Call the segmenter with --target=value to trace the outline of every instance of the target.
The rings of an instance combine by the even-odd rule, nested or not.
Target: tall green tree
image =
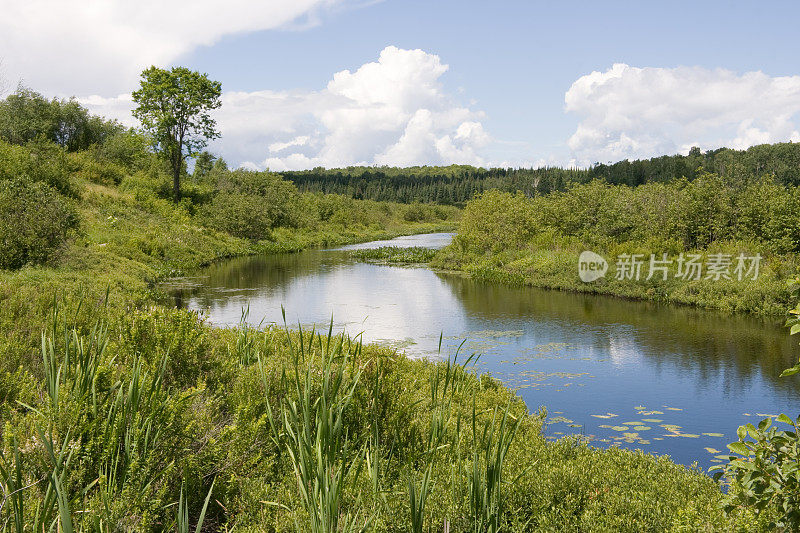
[[[180,180],[185,159],[195,155],[207,145],[208,140],[219,137],[215,121],[209,112],[221,106],[221,83],[209,79],[207,75],[181,67],[174,67],[169,70],[161,69],[154,66],[142,71],[139,90],[133,92],[133,100],[139,105],[132,113],[141,122],[143,127],[153,138],[158,152],[168,161],[172,172],[174,201],[180,202]]]

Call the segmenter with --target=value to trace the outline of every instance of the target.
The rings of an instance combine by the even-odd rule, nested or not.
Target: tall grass
[[[473,403],[472,425],[473,449],[472,471],[469,477],[470,499],[469,508],[472,520],[472,533],[495,533],[503,529],[502,519],[504,510],[502,489],[503,479],[503,465],[520,423],[509,413],[510,401],[501,413],[499,409],[494,409],[491,421],[485,421],[480,431],[479,424],[474,402]],[[501,417],[498,423],[498,413]]]
[[[184,494],[184,485],[182,485],[180,494],[176,520],[176,527],[177,533],[189,533],[190,529],[189,518],[189,514],[187,500]],[[195,533],[200,533],[202,530],[208,505],[216,482],[214,479],[205,500],[195,528]]]
[[[115,321],[78,328],[62,313],[42,338],[41,377],[33,394],[18,397],[14,410],[5,399],[0,437],[0,528],[11,531],[75,531],[229,529],[319,532],[388,531],[467,531],[487,533],[533,529],[617,530],[629,519],[640,521],[643,527],[723,523],[712,507],[718,492],[712,482],[664,460],[620,451],[602,452],[585,447],[546,443],[514,394],[486,376],[476,377],[469,366],[476,358],[456,355],[440,362],[413,361],[386,349],[362,346],[360,338],[334,334],[332,322],[326,332],[246,328],[213,331],[219,389],[206,388],[199,382],[169,380],[169,365],[187,361],[167,334],[158,346],[151,342],[153,329],[145,324],[133,333],[115,334]],[[195,325],[165,321],[162,310],[152,313],[153,324],[185,334],[185,328],[208,328],[200,319]],[[9,380],[0,374],[0,388]]]
[[[426,449],[421,458],[422,476],[416,482],[412,476],[408,484],[408,497],[410,516],[410,528],[415,533],[422,533],[425,523],[427,499],[432,489],[431,478],[439,454],[449,450],[449,454],[456,462],[460,461],[460,448],[459,444],[462,430],[460,411],[456,414],[455,435],[450,429],[453,422],[454,401],[468,383],[466,366],[477,361],[477,355],[470,355],[462,365],[458,365],[458,358],[466,339],[458,348],[452,360],[448,358],[431,373],[429,379],[429,408],[432,414],[427,434]],[[441,355],[443,335],[440,336],[437,354]]]
[[[37,408],[20,402],[20,406],[35,415],[34,423],[38,439],[29,441],[28,447],[39,442],[45,451],[44,464],[26,465],[15,435],[11,437],[11,454],[0,453],[0,472],[3,495],[0,513],[8,501],[6,525],[11,524],[15,532],[56,530],[66,533],[78,530],[112,531],[120,515],[120,500],[131,494],[143,499],[163,477],[167,470],[149,467],[161,452],[163,430],[171,407],[188,399],[190,395],[177,395],[163,386],[168,355],[164,355],[156,369],[149,370],[140,356],[134,358],[123,380],[110,381],[106,375],[116,359],[107,353],[109,342],[108,326],[103,322],[96,322],[85,334],[69,323],[56,306],[52,312],[49,332],[42,333],[41,352],[44,380],[44,404]],[[91,513],[76,514],[73,509],[88,502],[97,502]],[[87,474],[75,476],[72,465],[75,461],[81,463],[79,469],[89,469]],[[46,475],[37,479],[30,472],[45,469]],[[35,510],[28,510],[27,501],[35,502]],[[77,450],[82,459],[73,459]]]
[[[299,327],[299,342],[296,346],[287,330],[287,337],[293,365],[290,376],[283,372],[281,378],[281,388],[288,392],[280,400],[277,412],[267,403],[273,438],[278,446],[289,455],[303,506],[309,520],[308,527],[313,533],[364,531],[372,519],[344,508],[345,495],[363,466],[365,451],[350,435],[345,423],[345,416],[351,405],[361,374],[361,369],[355,367],[354,362],[361,352],[361,341],[354,343],[345,335],[334,336],[332,320],[327,335],[321,335],[312,329],[307,339],[304,330]],[[265,390],[270,396],[270,386],[263,361],[258,361]],[[305,527],[296,521],[297,531],[305,531]]]

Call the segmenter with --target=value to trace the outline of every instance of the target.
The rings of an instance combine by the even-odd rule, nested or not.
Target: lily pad
[[[702,435],[712,437],[723,437],[725,436],[721,433],[702,433]]]
[[[637,431],[645,431],[653,429],[649,426],[643,425],[637,425],[632,429],[635,429]]]

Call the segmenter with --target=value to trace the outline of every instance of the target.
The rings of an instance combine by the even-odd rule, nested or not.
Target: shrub
[[[403,215],[403,219],[408,222],[420,222],[425,221],[429,219],[429,211],[426,211],[420,203],[414,203],[409,206],[404,210]]]
[[[216,185],[218,192],[212,201],[201,209],[199,214],[204,223],[213,228],[241,237],[256,240],[269,238],[271,229],[277,227],[296,227],[300,225],[303,214],[301,197],[292,183],[283,180],[277,175],[266,172],[257,172],[240,169],[232,172],[222,172],[217,174]]]
[[[253,240],[267,239],[271,234],[271,228],[276,224],[271,212],[264,205],[264,201],[261,197],[253,195],[226,193],[222,193],[217,195],[211,203],[204,206],[199,210],[199,215],[203,223],[215,229],[226,232],[232,235]]]
[[[120,183],[126,173],[124,168],[119,165],[109,161],[98,159],[88,152],[76,152],[71,154],[69,159],[74,175],[82,179],[95,183],[106,185],[116,185]]]
[[[789,425],[789,431],[782,431],[773,426],[770,418],[763,419],[756,428],[752,423],[738,428],[739,441],[729,444],[728,448],[736,455],[731,455],[729,463],[723,467],[711,467],[724,469],[715,475],[716,479],[720,479],[724,472],[730,480],[731,486],[725,508],[728,513],[735,510],[739,504],[752,508],[758,513],[771,518],[769,527],[797,531],[800,527],[800,471],[798,467],[800,452],[798,445],[798,428],[800,424],[800,417],[795,421],[782,414],[776,420]]]
[[[508,248],[517,248],[523,245],[535,232],[534,217],[529,200],[520,194],[513,195],[508,193],[491,189],[469,203],[460,222],[458,239],[465,247],[481,252],[491,251],[498,252]]]
[[[69,202],[48,185],[38,182],[31,183],[21,180],[9,180],[4,182],[0,192],[0,268],[12,269],[20,267],[27,263],[41,263],[47,261],[58,248],[65,242],[69,230],[76,227],[78,221],[76,213]]]
[[[131,173],[146,168],[154,158],[150,149],[151,145],[150,138],[131,130],[127,131],[121,131],[110,136],[101,144],[95,147],[94,152],[95,157],[123,167]]]
[[[765,418],[756,426],[750,423],[739,427],[737,431],[738,441],[727,445],[731,452],[728,464],[714,467],[710,470],[719,470],[714,476],[717,481],[726,476],[731,484],[725,507],[726,512],[730,513],[740,505],[754,509],[757,514],[769,520],[769,528],[793,531],[800,529],[800,469],[798,465],[800,458],[800,416],[795,420],[784,414],[775,417],[775,421],[789,426],[788,430],[778,430],[771,418]],[[800,303],[791,311],[786,326],[791,328],[790,335],[800,334]],[[794,301],[800,301],[800,276],[789,281],[789,287]],[[782,372],[781,377],[794,375],[800,372],[800,361]]]
[[[70,178],[68,161],[65,152],[55,144],[42,140],[36,140],[24,146],[15,146],[0,140],[0,183],[4,180],[20,179],[31,182],[42,182],[69,196],[77,197],[77,191]]]

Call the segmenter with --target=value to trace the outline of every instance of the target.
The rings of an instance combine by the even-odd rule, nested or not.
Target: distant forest
[[[649,182],[664,182],[684,177],[690,181],[704,172],[711,172],[743,184],[761,176],[772,175],[783,185],[800,186],[800,143],[790,143],[755,146],[743,151],[724,148],[703,152],[698,148],[692,148],[688,155],[673,155],[633,161],[625,160],[610,164],[597,164],[587,169],[569,169],[554,167],[531,169],[478,168],[466,165],[407,167],[350,167],[338,169],[315,168],[311,170],[281,172],[285,179],[292,180],[300,191],[320,192],[345,195],[353,198],[406,203],[418,202],[427,203],[462,204],[485,190],[496,189],[512,192],[521,191],[529,197],[566,189],[570,183],[583,183],[596,179],[602,179],[609,183],[634,186]]]

